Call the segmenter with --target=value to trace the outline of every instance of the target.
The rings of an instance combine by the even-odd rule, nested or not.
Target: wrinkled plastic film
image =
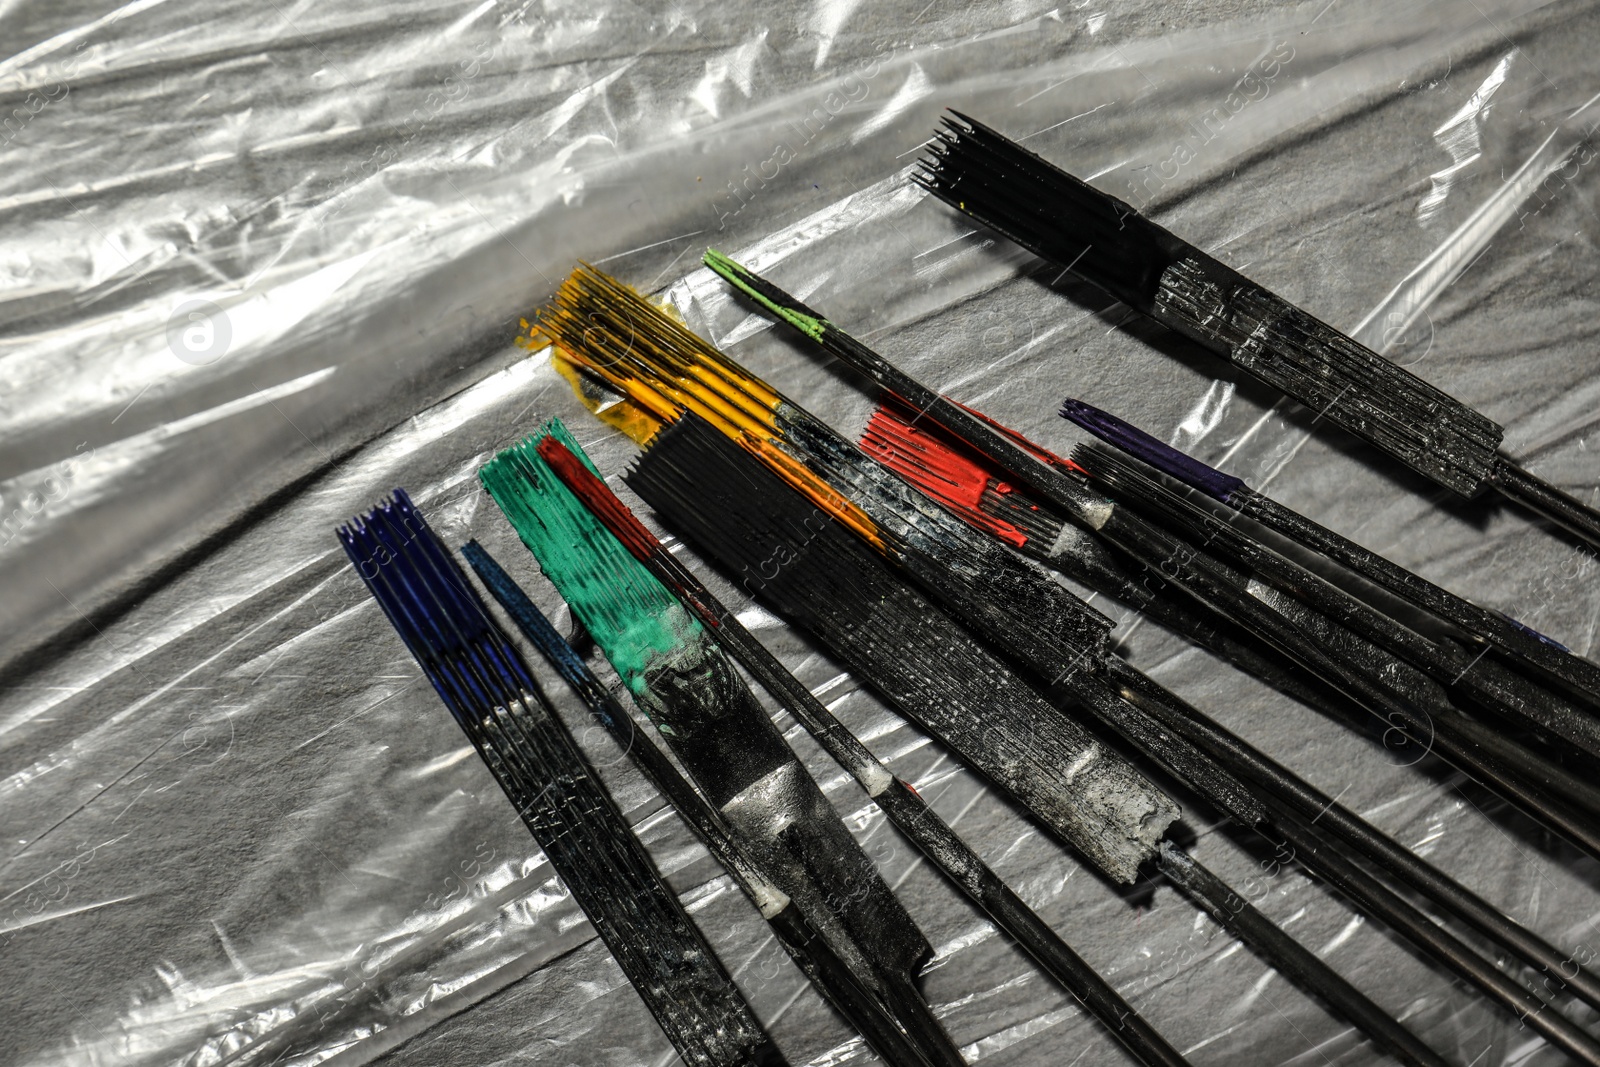
[[[1453,589],[1590,653],[1599,602],[1590,560],[1510,509],[1450,505],[1205,356],[1183,349],[933,202],[903,178],[943,106],[958,106],[1119,197],[1506,425],[1508,452],[1559,486],[1591,492],[1593,238],[1591,5],[1533,3],[1234,7],[1209,11],[819,6],[790,14],[724,8],[543,10],[511,4],[211,7],[146,2],[7,12],[0,210],[10,217],[0,308],[0,582],[4,582],[0,933],[28,976],[0,993],[0,1045],[27,1064],[477,1062],[665,1063],[671,1051],[342,559],[331,527],[403,484],[451,545],[476,535],[563,625],[555,596],[475,482],[476,466],[553,414],[565,418],[604,473],[623,469],[633,446],[585,414],[541,353],[511,340],[579,257],[671,300],[692,325],[847,434],[862,427],[872,399],[732,296],[697,260],[709,244],[772,277],[919,377],[1061,452],[1080,436],[1053,413],[1067,394],[1107,408]],[[1375,1063],[1372,1050],[1165,888],[1117,893],[758,607],[747,607],[757,633],[1196,1063]],[[1414,767],[1132,618],[1116,633],[1132,660],[1560,946],[1583,952],[1600,915],[1589,869],[1429,763]],[[971,1060],[1120,1063],[1114,1043],[935,876],[786,716],[780,722],[938,948],[926,989]],[[1196,854],[1451,1059],[1489,1064],[1560,1062],[1508,1019],[1445,980],[1295,869],[1282,870],[1183,797]],[[768,938],[758,916],[552,677],[549,692],[791,1062],[852,1063],[867,1057]]]

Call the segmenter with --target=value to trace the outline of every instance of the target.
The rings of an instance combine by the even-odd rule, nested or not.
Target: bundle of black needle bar
[[[1097,190],[980,123],[953,111],[935,138],[917,181],[939,198],[1047,260],[1106,291],[1128,307],[1193,340],[1426,477],[1466,498],[1492,488],[1600,548],[1600,514],[1528,473],[1498,450],[1504,432],[1499,425],[1138,214],[1130,205]]]
[[[668,888],[537,685],[529,669],[402,489],[392,499],[337,531],[352,563],[456,720],[687,1064],[697,1065],[780,1064],[784,1062],[679,901]]]

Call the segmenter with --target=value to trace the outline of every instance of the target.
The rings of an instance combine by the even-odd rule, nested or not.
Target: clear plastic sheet
[[[632,447],[585,415],[547,362],[513,345],[518,323],[580,257],[671,298],[692,323],[846,432],[859,430],[871,403],[849,380],[739,307],[695,260],[708,243],[748,261],[953,395],[1060,449],[1077,439],[1053,408],[1073,394],[1147,426],[1442,583],[1592,653],[1600,599],[1593,560],[1509,509],[1448,501],[1209,360],[1179,347],[922,196],[904,177],[944,105],[970,112],[1125,199],[1504,423],[1509,453],[1586,500],[1593,494],[1595,238],[1596,5],[1532,1],[1081,6],[818,3],[801,8],[453,3],[204,5],[138,0],[2,7],[0,199],[9,238],[0,254],[0,931],[10,975],[0,986],[0,1050],[15,1064],[475,1063],[667,1064],[673,1054],[345,564],[330,529],[395,485],[406,485],[449,541],[478,536],[553,610],[554,596],[474,481],[477,465],[550,415],[564,416],[604,471],[620,471]],[[1196,1063],[1353,1064],[1379,1061],[1368,1046],[1167,889],[1110,887],[758,607],[745,619]],[[1122,653],[1557,944],[1593,957],[1600,917],[1595,868],[1433,764],[1395,757],[1132,618],[1119,631]],[[886,828],[858,790],[785,718],[784,726],[939,949],[925,988],[970,1059],[1012,1064],[1125,1062],[1113,1043]],[[1559,1063],[1528,1031],[1425,964],[1297,870],[1280,871],[1189,803],[1194,851],[1455,1063]],[[552,684],[578,736],[793,1063],[846,1064],[870,1058],[781,956],[750,907],[627,763]]]

